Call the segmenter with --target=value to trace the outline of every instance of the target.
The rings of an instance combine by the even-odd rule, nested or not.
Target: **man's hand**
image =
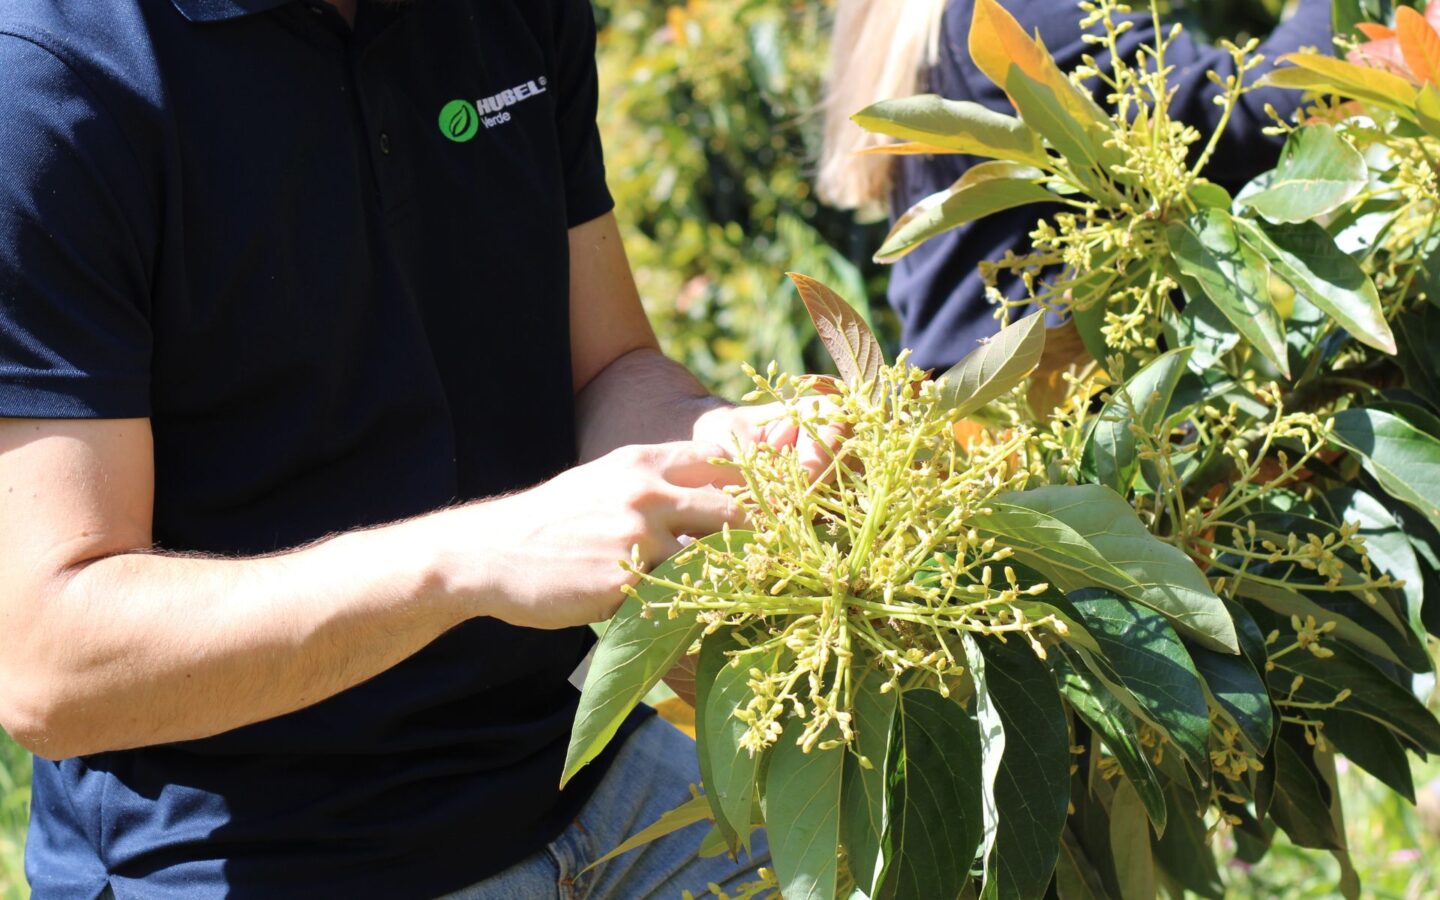
[[[832,424],[820,424],[812,419],[830,400],[822,396],[805,399],[800,408],[801,419],[812,418],[809,427],[800,426],[788,416],[784,407],[779,403],[756,406],[719,406],[701,415],[695,422],[694,436],[697,441],[716,444],[729,448],[765,444],[777,448],[792,447],[812,479],[819,479],[830,466],[843,437],[842,429]]]
[[[679,535],[707,535],[744,521],[735,502],[717,486],[734,474],[710,460],[727,455],[721,447],[694,442],[624,447],[594,462],[573,469],[536,488],[504,498],[448,511],[434,518],[438,539],[445,548],[439,568],[448,593],[475,599],[477,614],[494,616],[512,624],[537,628],[562,628],[603,620],[613,614],[623,598],[621,587],[635,580],[619,565],[637,549],[640,562],[648,569],[680,551]]]

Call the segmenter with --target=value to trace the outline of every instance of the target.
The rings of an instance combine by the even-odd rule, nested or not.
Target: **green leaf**
[[[734,711],[742,708],[752,695],[748,685],[750,667],[766,669],[775,664],[780,652],[778,648],[759,657],[748,658],[742,666],[732,665],[725,653],[743,647],[729,632],[710,636],[703,642],[696,674],[696,738],[703,783],[718,827],[733,851],[741,845],[749,853],[749,838],[756,779],[763,757],[760,753],[753,755],[739,743],[748,727],[733,716]]]
[[[1178,265],[1170,265],[1167,272],[1180,285],[1185,301],[1183,309],[1165,316],[1167,340],[1175,346],[1191,346],[1190,369],[1203,375],[1211,373],[1223,357],[1238,345],[1240,337],[1227,318],[1207,295],[1197,281],[1181,272]]]
[[[1180,348],[1161,355],[1146,366],[1111,396],[1100,413],[1083,450],[1081,472],[1122,494],[1127,493],[1139,468],[1136,437],[1131,428],[1136,427],[1149,434],[1155,434],[1161,426],[1177,385],[1188,364],[1190,348]]]
[[[981,864],[985,898],[999,898],[995,856],[1000,814],[997,804],[997,777],[1007,745],[1007,735],[989,687],[988,667],[974,636],[964,632],[961,636],[974,690],[974,710],[980,738],[981,763],[979,779],[982,803],[982,829],[980,845],[977,854]]]
[[[1069,828],[1063,832],[1059,848],[1058,864],[1055,876],[1056,890],[1059,900],[1106,900],[1108,895],[1100,875]]]
[[[983,834],[980,733],[976,719],[955,702],[927,689],[906,690],[900,698],[890,773],[892,795],[890,832],[887,836],[892,856],[878,896],[886,898],[956,897],[965,886]]]
[[[1099,736],[1118,763],[1125,776],[1136,789],[1157,832],[1163,833],[1167,826],[1168,813],[1165,795],[1152,765],[1136,736],[1134,719],[1131,713],[1091,676],[1065,658],[1057,658],[1053,662],[1062,694],[1076,714]]]
[[[1366,186],[1368,173],[1364,159],[1355,148],[1343,140],[1333,126],[1326,124],[1304,126],[1292,132],[1283,149],[1273,178],[1265,189],[1238,201],[1274,223],[1297,223],[1309,221],[1333,211],[1357,195]]]
[[[1336,831],[1331,818],[1329,797],[1318,774],[1288,739],[1282,739],[1275,742],[1273,764],[1276,770],[1275,796],[1270,808],[1270,815],[1296,845],[1313,849],[1344,850],[1344,840]]]
[[[568,748],[561,783],[562,787],[603,750],[632,710],[661,678],[670,672],[704,628],[693,616],[669,617],[663,614],[651,617],[642,614],[645,603],[662,602],[670,597],[668,590],[644,580],[637,587],[637,596],[628,597],[610,622],[599,641],[586,678]],[[704,557],[689,547],[655,569],[654,577],[679,582],[684,576],[696,577],[704,563]],[[728,546],[741,547],[751,538],[751,532],[731,531]],[[719,549],[727,547],[725,535],[712,535],[696,543]]]
[[[805,751],[796,743],[805,725],[800,719],[792,717],[771,752],[765,779],[764,804],[769,847],[783,896],[797,900],[835,900],[839,872],[840,810],[845,749]]]
[[[1323,605],[1300,591],[1247,579],[1240,581],[1234,588],[1236,595],[1258,602],[1268,609],[1288,619],[1292,614],[1303,619],[1312,615],[1320,622],[1331,621],[1335,623],[1333,636],[1367,652],[1374,654],[1398,665],[1406,665],[1401,648],[1394,646],[1395,640],[1368,628],[1329,605]]]
[[[881,692],[880,688],[888,680],[883,673],[871,670],[856,688],[853,710],[855,736],[854,753],[846,753],[842,799],[841,837],[848,855],[850,869],[858,888],[868,896],[874,896],[876,886],[888,862],[884,837],[889,816],[886,766],[891,757],[891,743],[894,733],[898,691]],[[864,756],[872,764],[866,769],[857,756]]]
[[[1240,730],[1242,737],[1257,756],[1263,756],[1269,747],[1276,726],[1269,694],[1265,684],[1247,657],[1220,654],[1202,647],[1189,646],[1190,655],[1210,696]]]
[[[986,662],[987,685],[999,714],[1007,740],[995,784],[995,800],[1000,813],[994,863],[996,896],[1008,900],[1042,896],[1056,865],[1058,839],[1065,826],[1069,793],[1071,756],[1067,722],[1054,676],[1029,648],[1015,641],[980,640],[979,645]]]
[[[1035,370],[1043,354],[1045,343],[1044,314],[1036,313],[1000,330],[939,378],[944,407],[957,409],[960,417],[967,416],[1007,393]]]
[[[1376,68],[1361,66],[1318,53],[1292,53],[1280,58],[1281,62],[1291,63],[1294,67],[1273,69],[1258,81],[1259,85],[1326,92],[1379,104],[1412,121],[1416,120],[1414,110],[1418,95],[1417,88],[1404,78]]]
[[[1387,729],[1375,727],[1374,723],[1362,716],[1336,709],[1311,711],[1312,716],[1323,723],[1324,738],[1347,758],[1414,804],[1416,797],[1410,762],[1405,750],[1396,737]]]
[[[1195,283],[1247,341],[1264,355],[1286,378],[1290,377],[1283,322],[1269,297],[1269,265],[1262,256],[1242,240],[1233,219],[1222,210],[1204,209],[1185,222],[1172,224],[1168,232],[1172,255],[1181,272]]]
[[[707,820],[710,816],[710,807],[702,794],[692,798],[681,805],[663,814],[656,821],[591,863],[582,870],[581,875],[622,854],[702,821]]]
[[[1397,416],[1376,410],[1352,408],[1335,415],[1332,436],[1337,443],[1359,455],[1363,466],[1390,495],[1412,506],[1435,524],[1440,524],[1440,439],[1422,432]]]
[[[1366,553],[1378,569],[1403,582],[1399,592],[1404,601],[1404,618],[1415,638],[1423,645],[1426,635],[1423,619],[1424,577],[1415,549],[1400,522],[1378,499],[1357,489],[1347,487],[1333,491],[1326,497],[1338,520],[1359,525],[1359,533],[1365,540]]]
[[[1019,119],[995,112],[976,102],[948,100],[932,93],[907,98],[881,101],[852,116],[853,121],[868,131],[966,154],[1043,166],[1050,163],[1038,135]]]
[[[1066,584],[1057,579],[1055,584],[1068,593],[1077,588],[1096,586],[1110,588],[1165,615],[1181,632],[1214,649],[1233,654],[1239,651],[1233,623],[1224,606],[1198,568],[1183,552],[1153,536],[1142,524],[1129,504],[1111,489],[1095,485],[1059,485],[998,495],[991,508],[1020,507],[1052,518],[1071,528],[1099,557],[1101,564],[1087,572],[1091,580]],[[1041,547],[1020,559],[1050,578],[1069,574],[1050,562],[1070,552],[1069,547]],[[1107,574],[1118,569],[1125,576],[1117,580]],[[986,517],[976,517],[976,528],[984,528]]]
[[[1277,667],[1267,678],[1272,692],[1283,697],[1289,692],[1293,675],[1304,675],[1304,681],[1295,693],[1296,698],[1306,702],[1332,704],[1343,689],[1353,692],[1337,707],[1341,710],[1365,716],[1405,737],[1427,753],[1440,753],[1440,722],[1409,690],[1396,683],[1363,658],[1343,645],[1332,643],[1325,644],[1335,655],[1321,660],[1307,652],[1295,651],[1276,661]]]
[[[1083,615],[1087,625],[1123,684],[1141,703],[1149,717],[1166,731],[1175,747],[1201,774],[1210,771],[1206,748],[1209,730],[1208,709],[1199,675],[1182,642],[1162,616],[1137,603],[1097,589],[1071,593],[1070,598]]]
[[[1206,827],[1193,799],[1187,796],[1188,792],[1172,782],[1165,791],[1165,798],[1171,812],[1170,823],[1164,834],[1152,841],[1152,848],[1157,862],[1163,872],[1184,889],[1202,897],[1217,900],[1224,896],[1224,887],[1219,875],[1214,853],[1206,838]],[[1172,896],[1180,896],[1179,892],[1174,892]]]
[[[866,385],[875,385],[879,369],[884,363],[883,350],[863,318],[835,292],[815,279],[792,272],[787,274],[797,288],[815,326],[820,339],[832,358],[843,381],[852,388],[859,389]]]
[[[1425,397],[1440,398],[1440,359],[1431,349],[1440,345],[1440,308],[1432,303],[1397,314],[1393,322],[1399,338],[1399,363],[1405,374],[1409,388]],[[1440,304],[1440,291],[1434,291],[1431,298]]]
[[[1244,239],[1269,262],[1274,272],[1337,322],[1358,341],[1393,356],[1397,351],[1395,337],[1385,318],[1374,283],[1355,260],[1341,250],[1323,228],[1312,222],[1263,227],[1244,220],[1236,220]]]
[[[1055,196],[1037,183],[1045,175],[1039,169],[1019,163],[991,161],[974,165],[950,187],[922,199],[899,217],[874,257],[876,263],[891,264],[907,255],[927,240],[952,229],[1003,210],[1038,203],[1054,202]]]
[[[1110,841],[1115,850],[1115,866],[1121,897],[1150,898],[1157,896],[1156,869],[1150,841],[1150,829],[1143,805],[1134,787],[1127,780],[1121,779],[1116,783],[1110,810]]]

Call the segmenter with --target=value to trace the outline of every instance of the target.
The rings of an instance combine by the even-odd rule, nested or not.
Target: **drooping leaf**
[[[1056,198],[1037,182],[1044,175],[1040,170],[1023,163],[991,161],[974,165],[950,187],[922,199],[899,217],[875,255],[875,261],[882,264],[894,263],[931,238],[957,227],[1004,210],[1032,204],[1051,202]]]
[[[1168,267],[1168,274],[1180,285],[1185,301],[1184,309],[1165,316],[1167,341],[1176,346],[1192,348],[1189,363],[1192,372],[1204,374],[1213,371],[1221,359],[1240,343],[1240,335],[1196,280],[1184,274],[1176,264]]]
[[[880,688],[887,679],[882,673],[875,671],[867,674],[856,689],[854,704],[855,753],[847,753],[844,765],[844,786],[842,800],[841,837],[848,855],[850,869],[858,888],[868,896],[874,896],[876,886],[888,862],[884,838],[889,815],[889,793],[885,767],[890,759],[898,692],[881,693]],[[861,764],[856,754],[866,758],[870,764],[868,768]]]
[[[1158,896],[1155,863],[1152,852],[1150,836],[1151,830],[1143,805],[1134,787],[1127,780],[1121,779],[1116,782],[1110,810],[1110,841],[1113,848],[1118,885],[1122,897],[1150,898]]]
[[[1031,38],[1008,11],[997,0],[976,0],[969,35],[969,53],[976,66],[997,86],[1008,91],[1008,79],[1013,67],[1053,92],[1057,101],[1069,116],[1081,123],[1103,125],[1109,121],[1104,113],[1089,95],[1075,87],[1055,63],[1053,58],[1038,39]]]
[[[1215,855],[1206,841],[1206,828],[1202,816],[1188,790],[1172,782],[1165,791],[1166,802],[1171,811],[1170,824],[1165,833],[1154,840],[1152,846],[1156,861],[1162,872],[1183,889],[1209,900],[1220,900],[1224,895],[1224,887],[1219,874]]]
[[[1000,494],[991,506],[998,512],[1005,507],[1020,507],[1061,521],[1098,554],[1105,568],[1095,567],[1084,574],[1091,580],[1060,579],[1065,572],[1054,564],[1069,549],[1048,547],[1026,552],[1022,560],[1038,570],[1066,591],[1095,586],[1110,588],[1165,615],[1181,632],[1207,646],[1225,653],[1239,652],[1234,627],[1224,606],[1198,568],[1183,552],[1153,536],[1141,523],[1128,503],[1111,489],[1096,485],[1057,485],[1021,492]],[[1106,572],[1117,569],[1128,577],[1117,581]],[[977,517],[977,528],[986,527],[987,517]]]
[[[804,751],[796,742],[805,725],[801,720],[792,717],[771,752],[765,778],[764,805],[768,839],[776,874],[785,897],[800,900],[835,900],[839,872],[840,812],[845,751],[841,749]]]
[[[670,618],[663,613],[651,616],[644,613],[644,603],[668,600],[667,589],[644,581],[637,588],[638,596],[627,598],[609,624],[598,644],[585,681],[569,745],[561,782],[562,786],[605,748],[627,716],[656,683],[672,669],[704,628],[692,615]],[[689,548],[658,567],[654,574],[659,578],[676,581],[697,575],[705,560],[696,548]],[[714,534],[696,543],[719,549],[742,546],[753,537],[749,531],[731,531],[728,536]]]
[[[1321,124],[1302,127],[1291,134],[1283,150],[1272,179],[1267,188],[1238,201],[1274,223],[1305,223],[1333,211],[1363,190],[1367,182],[1367,167],[1359,151],[1344,141],[1332,125]]]
[[[1356,488],[1346,487],[1331,492],[1326,498],[1338,520],[1359,525],[1359,535],[1364,538],[1366,551],[1375,567],[1404,583],[1398,592],[1405,602],[1404,618],[1417,640],[1423,643],[1426,633],[1423,621],[1424,577],[1415,549],[1400,522],[1380,500]]]
[[[582,874],[620,855],[710,818],[710,808],[704,796],[700,795],[692,798],[681,805],[661,815],[656,821],[589,864],[582,872]]]
[[[1071,171],[1087,186],[1098,192],[1100,184],[1095,174],[1102,168],[1102,145],[1094,139],[1082,120],[1077,119],[1065,105],[1065,88],[1059,90],[1030,76],[1017,65],[1012,65],[1005,78],[1004,88],[1016,106],[1026,124],[1042,135],[1048,144],[1070,163]]]
[[[1319,622],[1334,622],[1333,637],[1345,641],[1360,649],[1399,665],[1407,664],[1401,654],[1400,641],[1380,631],[1368,628],[1343,613],[1322,605],[1310,596],[1300,591],[1244,578],[1235,587],[1235,595],[1260,603],[1266,608],[1287,619],[1291,616],[1298,616],[1303,620],[1312,615]]]
[[[1314,710],[1310,714],[1324,725],[1323,735],[1339,752],[1413,804],[1416,796],[1409,758],[1404,748],[1389,730],[1377,727],[1365,717],[1337,709]]]
[[[1002,329],[955,365],[940,378],[941,390],[944,406],[958,409],[958,416],[965,417],[1008,392],[1034,371],[1045,351],[1044,313],[1036,313]]]
[[[1296,845],[1315,849],[1336,850],[1344,849],[1343,837],[1336,832],[1330,814],[1330,797],[1313,766],[1287,738],[1275,741],[1273,761],[1276,771],[1275,794],[1270,809],[1270,815]]]
[[[1136,437],[1131,429],[1136,426],[1147,433],[1155,433],[1163,420],[1181,376],[1185,372],[1191,350],[1180,347],[1159,356],[1113,393],[1103,408],[1086,443],[1081,460],[1081,472],[1122,494],[1127,493],[1139,468]]]
[[[889,898],[956,897],[965,885],[983,835],[980,734],[976,718],[957,703],[928,689],[907,691],[901,696],[891,771],[892,815],[887,841],[893,853],[878,896]]]
[[[1070,595],[1125,688],[1139,700],[1149,717],[1166,731],[1175,747],[1202,773],[1209,771],[1206,746],[1209,729],[1208,709],[1200,677],[1186,649],[1165,618],[1138,603],[1101,590],[1083,590]]]
[[[869,131],[954,152],[1040,166],[1048,165],[1049,159],[1036,133],[1017,118],[997,113],[976,102],[948,100],[933,94],[881,101],[852,116],[857,124]]]
[[[1106,900],[1108,893],[1097,870],[1072,832],[1067,828],[1062,835],[1055,878],[1058,900]]]
[[[874,383],[884,360],[882,348],[863,318],[835,292],[817,280],[795,273],[787,273],[796,286],[815,326],[821,341],[834,361],[843,381],[855,389]]]
[[[1156,830],[1162,833],[1167,827],[1168,813],[1166,799],[1156,773],[1136,735],[1134,717],[1093,677],[1065,657],[1052,660],[1062,695],[1082,721],[1098,735],[1115,758],[1125,776],[1136,789]]]
[[[1266,357],[1288,379],[1289,373],[1284,326],[1269,296],[1269,266],[1263,257],[1242,240],[1233,219],[1222,210],[1204,209],[1185,222],[1171,225],[1168,233],[1173,258],[1182,273],[1192,279],[1246,340]]]
[[[718,640],[713,634],[703,645],[697,675],[697,750],[701,755],[701,770],[717,824],[732,847],[741,846],[748,852],[751,820],[755,796],[755,783],[764,755],[760,753],[752,754],[740,744],[748,727],[732,714],[742,708],[752,695],[748,686],[750,667],[766,669],[776,663],[780,650],[747,659],[742,666],[731,665],[724,652],[740,648],[739,642]]]
[[[995,798],[1000,814],[995,853],[995,896],[1008,900],[1021,900],[1042,895],[1055,869],[1058,841],[1066,820],[1071,760],[1067,722],[1054,676],[1029,648],[1016,641],[983,640],[979,644],[986,661],[987,685],[996,705],[1007,738],[995,786]]]
[[[1352,408],[1335,415],[1332,436],[1336,442],[1359,455],[1363,466],[1391,496],[1410,505],[1435,523],[1440,524],[1440,438],[1426,434],[1397,416],[1376,410]]]
[[[1352,258],[1339,249],[1323,228],[1312,222],[1264,227],[1242,220],[1236,220],[1246,241],[1267,259],[1273,271],[1334,319],[1360,342],[1392,355],[1397,352],[1395,337],[1380,306],[1378,293],[1372,281]]]
[[[1244,655],[1235,656],[1217,653],[1202,647],[1191,646],[1187,648],[1209,694],[1240,730],[1242,737],[1257,756],[1263,756],[1270,744],[1275,726],[1272,706],[1268,691],[1252,662]]]

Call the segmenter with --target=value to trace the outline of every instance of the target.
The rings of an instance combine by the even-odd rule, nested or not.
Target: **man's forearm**
[[[38,754],[58,758],[209,736],[306,707],[388,669],[463,620],[468,612],[429,581],[427,521],[423,519],[341,536],[285,555],[232,561],[127,553],[86,563],[55,587],[23,624],[26,643],[17,675],[10,672],[7,699],[20,698],[19,722],[33,722],[29,743]]]
[[[576,399],[581,462],[595,459],[620,446],[692,439],[697,421],[706,413],[730,405],[709,393],[686,368],[664,356],[660,351],[647,348],[633,351],[614,361],[589,383]]]

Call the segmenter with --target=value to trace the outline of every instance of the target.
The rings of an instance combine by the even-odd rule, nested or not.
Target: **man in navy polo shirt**
[[[0,725],[38,754],[27,870],[37,898],[558,896],[693,891],[743,872],[723,859],[687,864],[698,835],[579,876],[608,843],[685,797],[694,755],[655,719],[631,721],[623,746],[561,794],[556,787],[578,693],[566,682],[593,640],[584,625],[614,610],[632,544],[651,563],[675,551],[679,535],[712,532],[736,515],[710,459],[733,437],[761,439],[764,414],[728,409],[655,349],[616,233],[595,124],[594,22],[587,0],[106,0],[4,0],[0,12]]]

